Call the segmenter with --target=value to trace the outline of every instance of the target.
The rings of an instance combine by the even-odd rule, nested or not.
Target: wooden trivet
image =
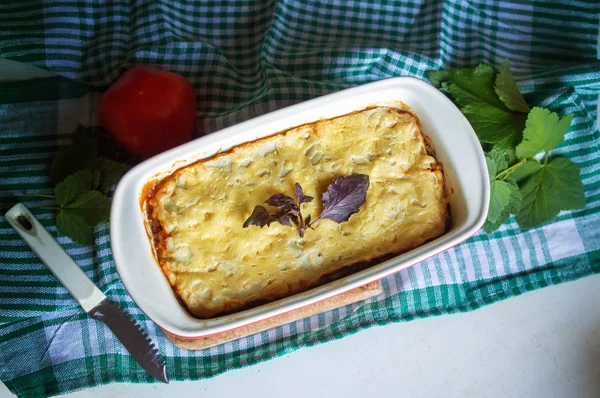
[[[382,286],[380,281],[375,281],[310,305],[244,326],[208,336],[197,338],[187,338],[174,335],[163,329],[165,336],[175,344],[179,348],[190,350],[200,350],[243,337],[257,333],[288,323],[350,304],[355,303],[380,294],[382,291]]]

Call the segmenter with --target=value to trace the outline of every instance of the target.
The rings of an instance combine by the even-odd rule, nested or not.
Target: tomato
[[[183,77],[177,74],[152,67],[140,66],[126,71],[104,94],[100,104],[100,117],[103,125],[109,134],[126,150],[141,157],[148,157],[167,150],[190,140],[196,127],[197,109],[196,97],[192,85]]]

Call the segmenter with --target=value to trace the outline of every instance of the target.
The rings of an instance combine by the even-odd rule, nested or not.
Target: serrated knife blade
[[[19,203],[11,208],[5,215],[6,220],[19,234],[43,262],[91,317],[106,324],[138,363],[151,375],[164,383],[168,383],[166,371],[163,360],[155,346],[139,324],[127,314],[116,304],[112,302],[102,293],[63,249],[59,244],[24,205]]]
[[[165,383],[168,383],[164,362],[155,346],[140,325],[121,309],[121,307],[107,299],[106,299],[88,312],[91,317],[105,323],[113,332],[129,352],[146,371],[155,378]]]

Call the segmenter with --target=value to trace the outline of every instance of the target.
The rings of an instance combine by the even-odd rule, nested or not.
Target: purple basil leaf
[[[273,218],[281,224],[287,226],[291,226],[291,222],[293,214],[288,211],[290,210],[283,210],[273,215]]]
[[[296,203],[294,199],[286,195],[281,193],[277,193],[268,198],[265,203],[271,206],[278,207],[276,208],[281,209],[288,210],[296,206]]]
[[[294,214],[290,214],[291,221],[297,226],[299,226],[299,221],[298,216]]]
[[[299,204],[302,204],[305,198],[302,187],[301,186],[299,183],[295,183],[295,194],[297,198]]]
[[[311,202],[314,198],[310,196],[305,196],[302,188],[300,184],[296,182],[295,187],[295,193],[299,204],[307,203]]]
[[[249,218],[243,223],[243,228],[247,228],[250,225],[256,225],[261,227],[265,226],[269,226],[273,222],[277,220],[268,213],[265,207],[261,206],[256,206],[253,211]]]
[[[366,195],[369,185],[369,176],[360,174],[354,174],[350,176],[342,176],[334,179],[328,187],[326,192],[322,194],[323,209],[319,218],[328,218],[338,223],[347,221],[351,215],[359,211],[359,208],[366,202]]]
[[[291,216],[292,215],[288,214],[283,215],[285,216],[279,217],[277,221],[281,224],[285,226],[291,226]]]
[[[291,226],[291,223],[294,223],[297,227],[299,224],[298,217],[296,214],[288,212],[282,216],[278,217],[277,221],[281,224],[287,226]],[[273,216],[277,218],[277,215]]]

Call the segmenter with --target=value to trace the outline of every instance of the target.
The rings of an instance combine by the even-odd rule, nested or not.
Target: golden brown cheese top
[[[198,162],[177,171],[150,196],[149,203],[151,207],[150,218],[160,223],[161,229],[155,236],[159,263],[177,294],[192,314],[204,318],[241,309],[260,302],[270,301],[296,293],[316,285],[325,276],[345,266],[412,249],[444,233],[448,220],[447,203],[442,174],[435,158],[429,155],[416,118],[410,113],[390,108],[379,107],[293,129],[237,148],[210,160]],[[294,183],[300,183],[306,195],[316,197],[312,202],[302,205],[302,213],[316,218],[322,209],[321,194],[335,177],[354,173],[367,174],[370,179],[366,202],[348,221],[340,224],[324,218],[301,239],[296,228],[273,223],[270,227],[241,227],[255,208],[276,192],[294,197]]]

